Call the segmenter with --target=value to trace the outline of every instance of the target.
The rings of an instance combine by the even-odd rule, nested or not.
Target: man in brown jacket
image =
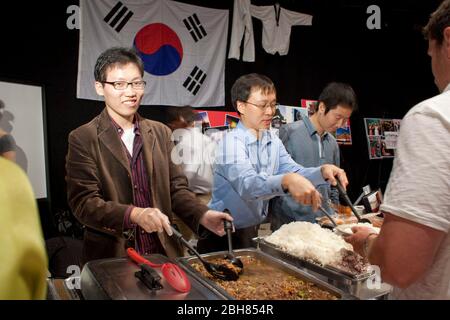
[[[232,220],[231,216],[221,212],[210,210],[196,199],[194,194],[188,190],[188,183],[180,167],[172,162],[170,157],[173,146],[170,129],[160,123],[143,118],[137,113],[145,88],[143,63],[134,50],[126,48],[111,48],[102,53],[96,63],[94,74],[96,92],[104,98],[106,106],[102,113],[90,122],[72,131],[69,136],[69,148],[66,161],[68,199],[70,207],[78,219],[86,226],[82,259],[83,263],[95,259],[124,256],[126,247],[132,247],[142,254],[159,253],[172,257],[180,255],[182,251],[177,241],[173,238],[170,224],[175,223],[178,215],[197,234],[201,225],[220,236],[224,236],[223,219]]]

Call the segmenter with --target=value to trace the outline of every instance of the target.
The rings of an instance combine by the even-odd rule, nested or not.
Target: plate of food
[[[350,216],[338,214],[333,216],[334,219],[338,225],[345,225],[354,224],[358,223],[358,219],[354,216]],[[377,213],[371,213],[369,214],[365,214],[360,217],[365,218],[366,218],[370,220],[371,221],[373,226],[380,228],[383,223],[383,218],[379,217]],[[325,217],[318,217],[317,216],[316,221],[320,226],[332,229],[334,226],[327,216],[323,216]]]
[[[380,228],[376,227],[375,228],[372,224],[366,223],[352,223],[350,224],[345,224],[339,225],[334,229],[336,234],[344,236],[349,236],[353,234],[352,228],[356,226],[368,227],[372,229],[374,231],[371,231],[378,234],[380,232]]]

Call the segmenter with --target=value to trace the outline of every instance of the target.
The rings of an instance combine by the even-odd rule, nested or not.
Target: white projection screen
[[[11,134],[16,142],[16,160],[18,165],[27,173],[35,194],[36,199],[48,198],[47,191],[47,180],[45,126],[45,114],[43,88],[41,86],[9,82],[0,80],[0,127],[5,131]]]

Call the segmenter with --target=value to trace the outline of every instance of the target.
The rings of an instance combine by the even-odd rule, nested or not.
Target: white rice
[[[308,222],[302,222],[301,221],[288,223],[264,239],[268,242],[277,246],[288,253],[303,259],[310,259],[323,265],[337,265],[342,261],[341,249],[353,250],[352,246],[343,240],[343,238],[335,234],[330,230],[322,228],[317,224],[313,224]]]

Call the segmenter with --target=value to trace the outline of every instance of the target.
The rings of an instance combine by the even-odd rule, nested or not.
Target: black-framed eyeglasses
[[[280,105],[276,102],[268,103],[264,105],[259,105],[248,101],[244,101],[244,103],[247,103],[257,107],[259,109],[264,111],[265,110],[268,108],[271,108],[272,110],[276,110],[279,106]]]
[[[127,89],[130,84],[134,90],[142,90],[144,89],[146,85],[146,81],[142,80],[138,80],[140,81],[134,81],[130,82],[124,81],[112,81],[114,82],[103,81],[102,83],[113,85],[113,87],[117,90],[123,90]]]

